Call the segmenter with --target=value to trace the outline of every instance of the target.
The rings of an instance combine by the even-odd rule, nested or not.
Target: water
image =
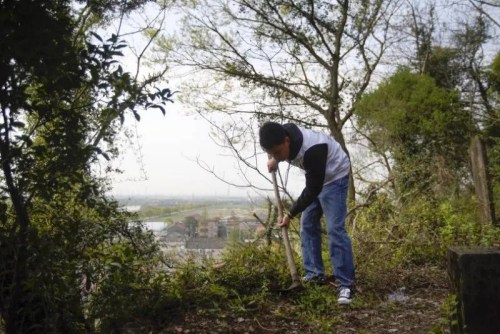
[[[146,222],[142,224],[149,230],[154,231],[160,231],[166,228],[167,226],[167,224],[163,222]]]
[[[157,232],[161,231],[167,227],[167,223],[163,222],[143,222],[142,225],[144,228],[150,231]],[[129,224],[131,224],[131,226],[137,226],[137,223],[134,222]]]

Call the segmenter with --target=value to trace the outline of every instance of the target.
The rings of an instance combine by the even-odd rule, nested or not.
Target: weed
[[[432,327],[430,334],[442,334],[449,333],[450,327],[454,327],[458,326],[457,309],[457,296],[452,294],[447,297],[441,306],[440,312],[441,316],[438,322]]]

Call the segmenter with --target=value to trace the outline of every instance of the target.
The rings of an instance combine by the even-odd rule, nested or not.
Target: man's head
[[[274,122],[265,122],[260,128],[259,133],[260,143],[261,147],[277,161],[284,161],[288,159],[290,154],[290,139],[285,129],[281,124]]]

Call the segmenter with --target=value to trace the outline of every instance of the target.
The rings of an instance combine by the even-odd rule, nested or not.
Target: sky
[[[126,119],[125,128],[136,137],[122,147],[122,154],[115,163],[124,173],[112,177],[112,195],[123,196],[186,196],[190,197],[205,196],[236,196],[240,197],[273,196],[271,185],[268,182],[269,191],[260,192],[247,188],[240,188],[228,185],[200,167],[196,160],[202,161],[212,168],[222,177],[234,183],[241,183],[240,171],[236,166],[235,158],[228,156],[229,152],[219,147],[210,137],[210,126],[208,122],[190,110],[189,106],[184,105],[179,101],[182,92],[174,94],[174,103],[166,105],[166,116],[157,109],[140,112],[141,121],[137,122],[130,116]],[[292,177],[289,183],[289,191],[297,196],[305,185],[302,173],[298,170],[291,173]],[[121,29],[134,30],[134,24],[139,27],[142,23],[142,17],[136,16],[129,19]],[[135,57],[125,53],[124,66],[131,74],[135,72]],[[136,35],[126,38],[129,45],[140,50],[144,41]],[[174,31],[176,23],[176,17],[169,17],[166,30]],[[165,85],[173,90],[181,83],[174,78]],[[266,156],[263,151],[259,161],[259,168],[266,168]],[[148,7],[143,15],[154,16]],[[113,32],[117,25],[110,27],[107,33]],[[254,180],[259,183],[262,179],[258,177]],[[250,179],[254,179],[251,174],[247,174]]]
[[[164,195],[197,196],[243,196],[247,193],[229,186],[218,180],[208,172],[204,171],[196,162],[197,158],[217,167],[217,170],[224,171],[229,175],[233,172],[232,162],[222,156],[222,152],[210,138],[208,134],[210,129],[206,121],[184,111],[183,106],[176,102],[167,105],[165,117],[159,110],[155,109],[142,112],[140,122],[129,120],[127,126],[136,136],[131,142],[118,162],[123,174],[115,176],[113,184],[113,193],[121,195]]]
[[[210,136],[210,126],[208,122],[198,116],[188,112],[186,107],[177,102],[167,105],[165,117],[157,108],[140,113],[142,119],[137,123],[131,116],[126,123],[128,130],[133,132],[135,138],[122,145],[125,150],[115,164],[124,172],[113,177],[113,187],[112,194],[122,196],[173,196],[194,197],[215,196],[219,197],[232,196],[244,197],[265,196],[273,196],[272,191],[256,192],[250,189],[231,186],[219,180],[215,176],[201,168],[196,161],[198,159],[213,167],[220,176],[237,183],[241,180],[235,159],[214,143]],[[303,186],[303,175],[298,169],[291,173],[290,191],[295,194],[299,193]],[[261,168],[266,168],[266,156],[263,152],[259,161]]]

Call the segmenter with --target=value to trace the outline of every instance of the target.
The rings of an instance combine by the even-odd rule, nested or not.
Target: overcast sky
[[[124,173],[114,177],[112,194],[116,195],[185,196],[249,196],[253,197],[257,195],[274,196],[271,191],[258,193],[250,189],[231,186],[219,180],[215,176],[201,168],[195,160],[198,159],[213,167],[219,175],[235,183],[241,183],[240,171],[236,166],[235,158],[228,156],[228,152],[216,145],[210,137],[210,127],[208,123],[199,117],[188,113],[180,103],[176,103],[167,106],[166,116],[162,115],[160,111],[155,109],[141,113],[141,122],[136,122],[129,118],[127,128],[138,136],[127,143],[124,153],[116,163]],[[298,196],[303,187],[304,177],[300,170],[296,169],[291,173],[290,191]],[[266,155],[262,154],[260,160],[262,169],[266,167]]]
[[[125,173],[115,177],[114,188],[113,192],[117,194],[137,195],[227,196],[246,195],[248,190],[241,190],[223,183],[211,174],[205,171],[197,164],[196,159],[202,160],[230,179],[236,180],[238,171],[235,167],[232,159],[224,156],[226,153],[212,141],[209,135],[210,127],[206,121],[186,112],[180,103],[168,104],[166,115],[162,115],[160,111],[155,109],[141,113],[141,121],[134,125],[131,119],[128,125],[129,130],[136,132],[137,137],[126,150],[124,155],[119,159],[119,166]]]
[[[191,111],[179,101],[182,91],[174,95],[174,103],[166,106],[166,116],[157,109],[140,112],[141,119],[138,123],[130,115],[126,120],[126,129],[137,137],[123,144],[123,154],[115,163],[124,173],[113,177],[113,195],[187,196],[253,196],[257,195],[274,196],[272,191],[255,193],[257,191],[247,188],[239,188],[228,185],[200,167],[196,161],[197,158],[216,170],[218,175],[232,182],[241,184],[241,172],[236,166],[236,159],[228,156],[229,152],[216,145],[210,137],[210,126],[207,121]],[[134,30],[142,25],[144,15],[154,17],[154,6],[146,9],[145,14],[135,14],[121,28],[123,32]],[[303,188],[304,176],[299,170],[295,170],[292,174],[289,191],[297,196]],[[145,41],[137,35],[127,36],[128,45],[140,50]],[[128,71],[135,73],[136,59],[126,54],[123,63]],[[173,90],[177,90],[181,80],[169,74],[166,86]],[[171,32],[175,30],[176,19],[173,15],[167,19],[166,29]],[[259,163],[261,168],[266,168],[263,172],[267,174],[266,156],[263,151]],[[117,28],[116,24],[102,34],[110,34]],[[265,187],[272,187],[269,183]],[[246,175],[252,179],[251,174]]]

